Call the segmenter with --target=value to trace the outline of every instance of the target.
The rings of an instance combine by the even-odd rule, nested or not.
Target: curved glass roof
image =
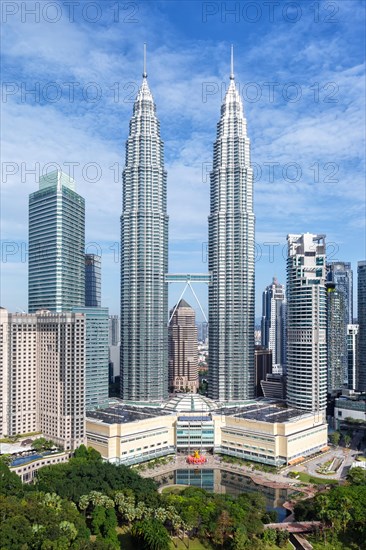
[[[218,403],[200,394],[188,393],[183,394],[179,394],[167,402],[163,407],[164,409],[173,411],[184,412],[193,411],[200,412],[215,411],[218,407]]]

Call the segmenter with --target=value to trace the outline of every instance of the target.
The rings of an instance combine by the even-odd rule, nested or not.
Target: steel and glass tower
[[[358,366],[357,389],[361,391],[366,391],[366,260],[358,262],[357,272],[358,274],[358,294],[357,294],[359,334],[358,335]]]
[[[344,310],[345,314],[345,324],[353,324],[353,273],[350,262],[335,261],[333,262],[327,262],[326,269],[327,267],[327,280],[336,284],[337,291],[343,292],[345,304]]]
[[[96,308],[101,307],[101,256],[93,254],[85,254],[85,307],[92,307]]]
[[[147,80],[146,67],[144,66],[143,80],[135,101],[130,126],[129,136],[126,143],[126,157],[123,175],[123,206],[121,220],[121,397],[126,400],[143,401],[155,401],[167,398],[168,394],[168,289],[165,281],[168,265],[168,218],[166,206],[167,200],[167,174],[164,168],[164,155],[163,142],[160,136],[160,124],[156,116],[156,108]]]
[[[272,363],[275,371],[277,368],[282,374],[282,368],[285,363],[285,307],[283,307],[285,303],[285,287],[279,283],[275,277],[274,277],[271,285],[267,286],[262,295],[262,309],[261,332],[261,344],[266,348],[272,350]]]
[[[348,379],[347,331],[347,327],[345,311],[346,311],[345,295],[337,286],[334,282],[326,281],[327,297],[327,343],[328,377],[328,393],[339,390],[347,385]]]
[[[209,286],[209,396],[220,401],[235,401],[254,397],[254,228],[255,222],[253,210],[253,174],[250,157],[250,141],[247,135],[246,122],[241,99],[235,84],[232,53],[230,83],[221,108],[221,116],[217,126],[217,137],[214,144],[213,167],[210,177],[210,214],[208,220],[209,232],[208,243],[208,265],[213,281]]]
[[[28,304],[29,312],[35,312],[40,309],[47,309],[53,312],[69,311],[73,306],[83,306],[85,299],[85,202],[83,197],[76,193],[74,180],[58,170],[40,177],[39,190],[31,194],[29,198],[29,267],[28,290]]]

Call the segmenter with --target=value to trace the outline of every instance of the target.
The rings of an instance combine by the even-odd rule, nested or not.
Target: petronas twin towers
[[[126,150],[126,159],[123,174],[123,208],[121,218],[121,396],[124,400],[141,402],[162,401],[168,397],[168,289],[166,280],[168,260],[167,174],[164,168],[164,149],[160,134],[160,127],[153,98],[147,82],[146,63],[144,66],[143,81],[134,104]],[[254,390],[254,243],[253,174],[250,162],[250,142],[246,132],[246,122],[241,99],[235,84],[232,61],[231,66],[230,84],[223,103],[214,146],[213,167],[211,174],[208,252],[208,264],[211,281],[209,285],[209,396],[224,403],[253,398]]]

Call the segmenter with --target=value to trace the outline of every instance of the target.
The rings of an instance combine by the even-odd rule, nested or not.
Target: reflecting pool
[[[188,469],[177,469],[158,476],[153,476],[160,486],[175,484],[188,485],[202,488],[210,492],[223,493],[234,495],[238,495],[242,493],[258,492],[264,496],[266,500],[266,507],[268,511],[275,510],[278,515],[278,521],[282,521],[286,516],[288,512],[282,506],[289,496],[293,491],[285,489],[266,487],[256,483],[249,477],[241,474],[218,468],[212,469],[199,469],[192,468]]]

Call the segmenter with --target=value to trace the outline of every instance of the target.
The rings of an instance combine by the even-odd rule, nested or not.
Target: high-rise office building
[[[347,385],[348,377],[347,336],[347,328],[345,311],[346,307],[344,293],[340,290],[334,282],[326,281],[327,297],[327,350],[328,372],[328,393],[338,390]]]
[[[358,261],[358,298],[357,302],[358,306],[358,323],[359,327],[358,344],[358,385],[357,389],[360,391],[366,391],[366,261]]]
[[[246,124],[241,97],[235,84],[232,61],[229,86],[221,108],[221,116],[217,126],[217,137],[214,145],[213,168],[210,177],[210,213],[208,219],[208,269],[213,279],[209,287],[209,396],[220,401],[233,401],[254,397],[254,227],[253,198],[253,173],[250,157],[250,141],[247,135]]]
[[[85,245],[85,206],[84,199],[75,192],[75,184],[74,180],[58,170],[40,177],[39,190],[31,194],[29,198],[29,256],[28,305],[30,313],[41,309],[45,309],[55,312],[69,311],[74,306],[84,305],[85,271],[84,249]]]
[[[14,435],[32,432],[42,432],[46,438],[50,439],[65,449],[73,450],[85,441],[85,321],[83,315],[67,312],[58,314],[40,310],[37,314],[11,313],[2,308],[0,312],[0,346],[4,352],[0,356],[0,373],[2,398],[1,435]]]
[[[108,308],[96,307],[82,307],[78,308],[73,308],[72,312],[84,314],[85,320],[85,402],[85,406],[87,411],[108,405],[109,387],[109,347],[108,343],[109,329],[109,313]]]
[[[198,373],[198,352],[197,329],[195,322],[195,311],[185,300],[181,299],[176,308],[173,308],[170,313],[171,319],[169,326],[169,391],[174,392],[189,391],[194,393],[197,392],[199,384]]]
[[[282,368],[285,363],[285,321],[284,317],[285,309],[282,307],[285,302],[285,287],[279,283],[275,277],[274,277],[271,285],[267,286],[262,295],[262,309],[261,332],[261,345],[266,348],[272,350],[273,372],[282,372]]]
[[[167,174],[164,167],[164,149],[160,134],[160,124],[156,116],[156,108],[147,80],[146,68],[144,68],[143,80],[134,104],[129,136],[126,143],[126,158],[123,173],[123,206],[121,218],[121,397],[126,400],[143,401],[153,401],[165,399],[168,395],[168,334],[167,330],[168,316],[168,289],[165,277],[168,267],[168,217],[166,208],[167,198]]]
[[[348,381],[347,385],[349,390],[357,390],[358,362],[358,336],[359,324],[348,324],[347,327],[347,348],[348,370]]]
[[[315,412],[325,411],[327,398],[327,343],[326,338],[327,316],[327,296],[325,284],[326,278],[325,267],[325,236],[306,233],[301,235],[288,235],[287,282],[287,401],[289,406]]]
[[[112,346],[117,346],[120,342],[120,323],[119,316],[117,315],[110,315],[109,318],[109,345]]]
[[[85,307],[101,307],[101,256],[93,254],[85,254]]]
[[[327,262],[327,280],[336,284],[337,290],[343,293],[344,297],[345,308],[346,324],[353,324],[353,271],[349,262],[333,261],[335,262]]]
[[[261,385],[261,381],[266,380],[267,374],[272,374],[272,350],[261,346],[255,346],[255,397],[263,397],[263,393]]]

